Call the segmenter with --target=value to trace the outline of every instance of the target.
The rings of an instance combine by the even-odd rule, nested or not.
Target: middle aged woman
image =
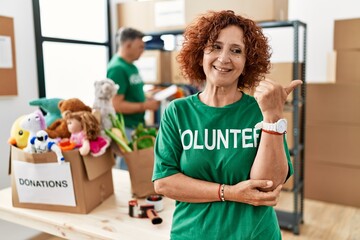
[[[281,234],[273,206],[277,203],[282,185],[293,172],[285,139],[286,120],[282,118],[284,105],[287,97],[295,87],[301,84],[300,80],[292,81],[285,89],[274,81],[263,78],[268,71],[270,63],[270,49],[266,38],[259,27],[251,20],[235,14],[230,10],[203,14],[185,29],[184,42],[178,58],[184,76],[194,83],[204,85],[203,90],[197,94],[171,102],[162,117],[155,147],[155,164],[153,178],[156,191],[177,201],[171,231],[171,239],[207,239],[260,239],[281,239]],[[253,97],[240,90],[257,86]]]

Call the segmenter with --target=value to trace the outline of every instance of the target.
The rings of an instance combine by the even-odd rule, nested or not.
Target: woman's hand
[[[278,202],[278,198],[279,198],[282,185],[280,185],[272,191],[265,192],[258,190],[261,188],[269,188],[273,185],[273,181],[263,180],[247,180],[238,183],[238,184],[230,186],[226,184],[224,194],[226,200],[240,202],[248,204],[255,206],[275,206]]]
[[[275,122],[279,119],[282,118],[284,105],[289,94],[298,86],[302,84],[302,80],[295,80],[290,83],[287,87],[283,87],[279,84],[269,79],[265,79],[259,83],[255,90],[254,96],[259,105],[260,108],[263,115],[264,121],[269,122]]]

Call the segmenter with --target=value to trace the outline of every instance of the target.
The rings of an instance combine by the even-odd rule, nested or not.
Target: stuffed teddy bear
[[[49,126],[47,127],[46,132],[48,133],[49,137],[54,139],[59,138],[70,138],[71,134],[68,129],[66,121],[64,118],[62,118],[55,121]],[[66,111],[76,112],[79,111],[86,111],[91,112],[92,110],[89,106],[85,105],[80,99],[76,98],[71,98],[66,100],[62,100],[58,103],[58,107],[61,113],[63,113]]]
[[[45,116],[46,126],[50,126],[55,120],[60,119],[62,118],[60,110],[58,106],[58,103],[64,99],[56,98],[40,98],[30,101],[29,104],[31,106],[37,106],[41,108],[46,114]]]
[[[112,103],[112,98],[116,95],[119,88],[119,85],[114,83],[113,80],[109,79],[104,79],[95,81],[94,85],[95,89],[95,98],[93,106],[93,109],[99,112],[100,114],[101,129],[103,130],[112,128],[112,122],[109,116],[110,114],[115,115],[116,113]]]
[[[69,144],[73,145],[77,148],[79,148],[79,151],[82,156],[89,154],[89,153],[94,156],[99,156],[106,152],[106,148],[111,144],[107,139],[100,136],[100,124],[96,118],[91,112],[87,111],[76,111],[78,112],[65,111],[63,114],[63,118],[66,120],[68,129],[71,134],[69,141]]]

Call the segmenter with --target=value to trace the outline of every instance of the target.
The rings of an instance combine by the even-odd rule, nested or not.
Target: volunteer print
[[[198,149],[217,150],[221,149],[254,148],[258,146],[260,130],[252,128],[245,128],[243,129],[211,129],[193,130],[189,129],[183,130],[179,130],[181,138],[182,145],[184,150],[194,150]]]

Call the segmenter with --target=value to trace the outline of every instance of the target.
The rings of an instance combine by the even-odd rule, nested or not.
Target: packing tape
[[[155,211],[159,212],[163,210],[164,206],[163,205],[163,198],[162,196],[157,194],[152,194],[154,195],[150,195],[146,197],[146,202],[147,204],[151,204],[155,206],[154,207]]]

